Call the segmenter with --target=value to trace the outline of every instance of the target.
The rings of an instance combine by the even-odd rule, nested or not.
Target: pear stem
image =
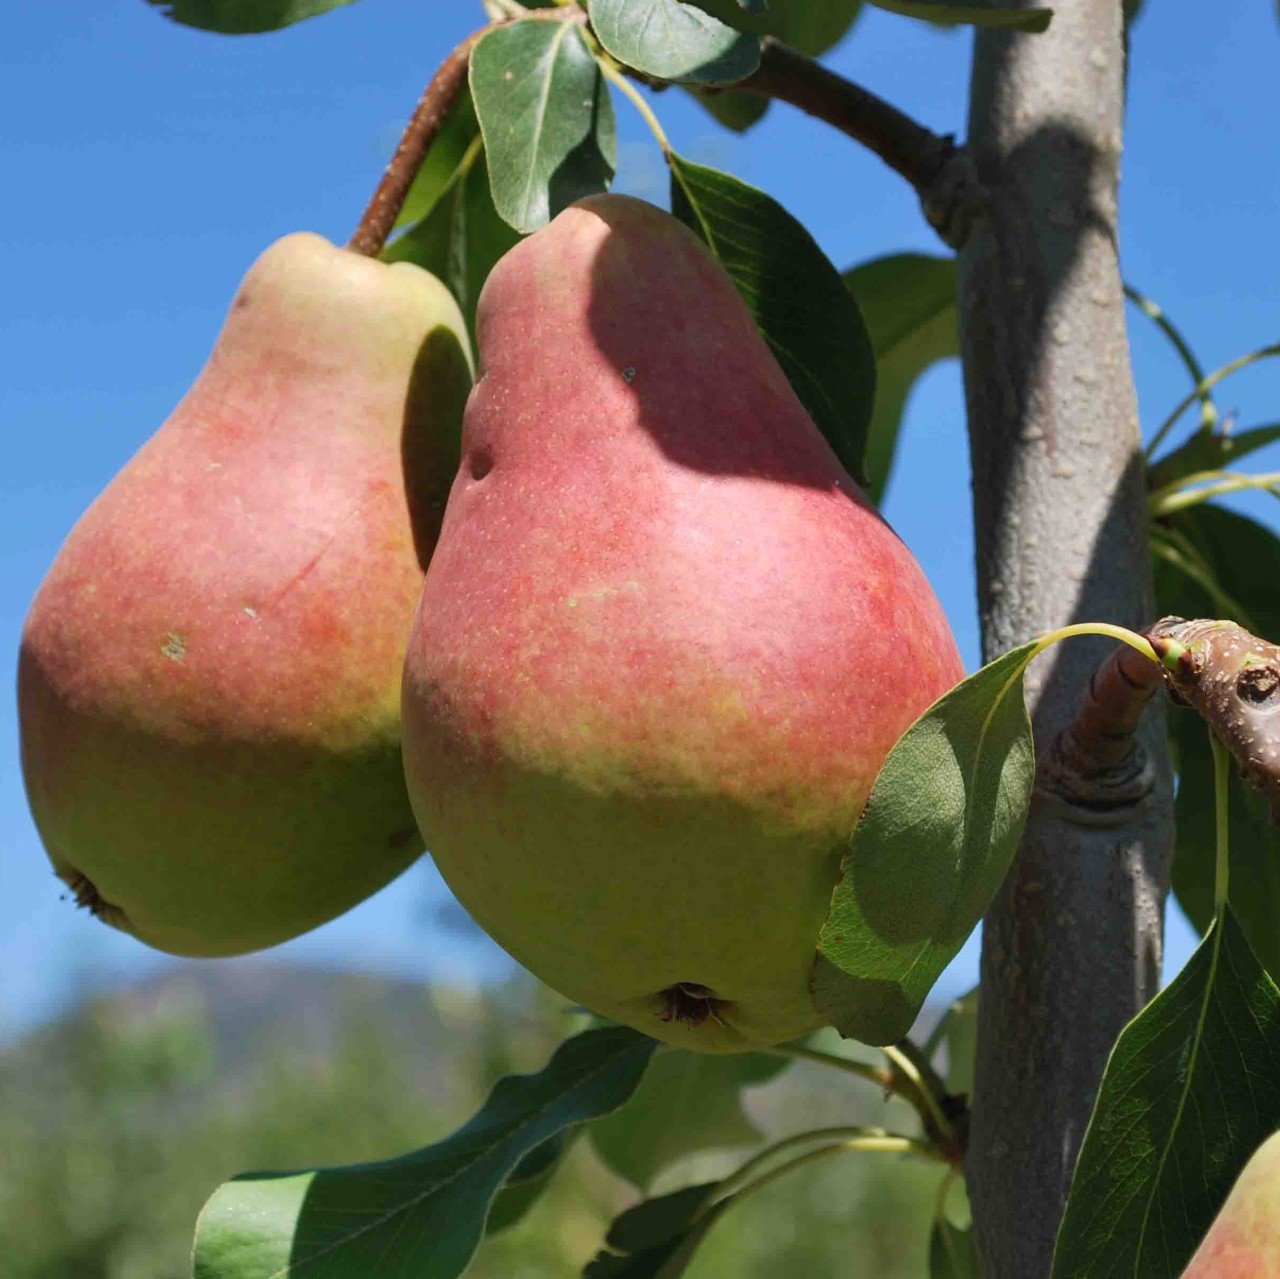
[[[418,170],[452,112],[466,85],[471,52],[480,39],[501,23],[492,23],[474,32],[455,47],[442,63],[427,86],[369,203],[347,247],[353,251],[369,257],[377,257],[390,235]]]

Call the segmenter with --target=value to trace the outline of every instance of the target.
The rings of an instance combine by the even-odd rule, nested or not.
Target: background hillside
[[[219,1182],[239,1171],[378,1159],[403,1152],[444,1136],[470,1115],[498,1076],[538,1068],[575,1020],[557,997],[523,977],[476,991],[258,963],[225,970],[216,966],[183,966],[132,988],[90,998],[61,1018],[0,1052],[0,1272],[8,1279],[187,1279],[192,1226],[201,1203]],[[926,1273],[923,1228],[939,1178],[938,1169],[880,1156],[826,1162],[768,1189],[718,1225],[689,1278],[775,1279],[782,1274],[828,1279],[917,1279]],[[569,1279],[597,1249],[610,1218],[639,1197],[580,1140],[549,1190],[524,1220],[484,1244],[469,1273],[477,1279]],[[760,1133],[775,1134],[839,1123],[884,1123],[909,1129],[910,1113],[892,1114],[868,1084],[800,1063],[746,1094],[746,1110]],[[745,1148],[694,1157],[661,1176],[659,1189],[694,1181],[741,1161]],[[848,1253],[849,1226],[857,1218],[861,1252]]]

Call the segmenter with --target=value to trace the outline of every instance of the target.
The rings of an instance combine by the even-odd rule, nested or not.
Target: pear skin
[[[461,412],[471,378],[463,319],[443,284],[413,265],[382,265],[302,232],[270,246],[244,279],[207,365],[171,417],[131,460],[76,525],[37,593],[26,622],[18,670],[24,775],[33,814],[54,867],[84,906],[157,948],[186,956],[242,953],[289,939],[350,908],[404,869],[422,850],[405,790],[400,752],[399,688],[405,641],[458,459]]]
[[[483,291],[478,316],[479,376],[466,408],[462,460],[410,640],[404,684],[405,758],[412,802],[429,850],[461,902],[503,947],[565,997],[661,1039],[700,1051],[736,1051],[787,1040],[821,1024],[808,990],[814,952],[844,848],[887,751],[918,714],[963,676],[951,629],[919,566],[844,471],[799,402],[728,277],[693,234],[666,213],[635,199],[600,195],[577,203],[502,258]]]
[[[1279,1132],[1267,1139],[1250,1158],[1183,1275],[1183,1279],[1260,1279],[1280,1275],[1280,1136]]]

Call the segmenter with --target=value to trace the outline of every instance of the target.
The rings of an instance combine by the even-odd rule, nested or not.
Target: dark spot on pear
[[[661,1021],[698,1026],[710,1019],[721,1023],[721,1014],[729,1005],[729,1001],[718,998],[711,989],[698,983],[681,982],[667,988],[660,993],[661,1010],[658,1015]]]
[[[70,871],[61,876],[70,889],[77,907],[88,910],[93,917],[101,919],[106,909],[106,904],[91,880],[80,872]]]

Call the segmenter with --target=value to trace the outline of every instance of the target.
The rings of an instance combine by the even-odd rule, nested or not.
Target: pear
[[[1266,1140],[1250,1158],[1183,1275],[1183,1279],[1262,1279],[1280,1274],[1280,1132]]]
[[[821,1024],[808,990],[814,953],[844,848],[887,751],[918,714],[963,675],[952,632],[919,566],[846,474],[804,410],[727,275],[694,235],[669,215],[633,198],[598,196],[579,202],[506,254],[487,281],[478,313],[478,379],[465,410],[462,463],[411,635],[403,684],[406,776],[419,826],[445,879],[482,927],[553,989],[603,1015],[693,1050],[737,1051],[790,1039]]]
[[[421,853],[400,760],[399,688],[405,641],[458,457],[462,409],[470,382],[470,356],[461,315],[443,284],[414,265],[384,265],[302,232],[271,245],[244,278],[207,365],[170,418],[130,461],[75,526],[35,597],[24,630],[18,677],[23,763],[31,809],[55,870],[95,914],[160,949],[183,955],[233,955],[289,939],[344,911],[389,881]]]

